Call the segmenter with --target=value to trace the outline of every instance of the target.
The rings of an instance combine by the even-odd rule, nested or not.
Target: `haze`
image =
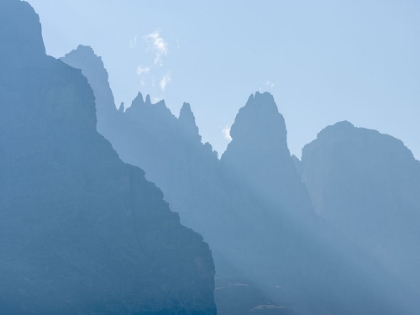
[[[0,314],[13,315],[289,315],[420,314],[420,170],[418,134],[419,66],[418,21],[419,5],[414,2],[317,3],[301,1],[273,3],[169,3],[145,1],[105,2],[32,1],[0,0]]]

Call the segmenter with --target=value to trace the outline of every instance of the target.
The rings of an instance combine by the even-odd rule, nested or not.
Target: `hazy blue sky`
[[[375,129],[402,139],[419,159],[420,151],[420,0],[390,0],[309,1],[299,0],[277,1],[217,1],[55,0],[29,0],[40,15],[47,52],[58,58],[81,44],[90,45],[102,57],[110,75],[110,81],[117,103],[124,101],[128,106],[138,91],[151,94],[152,98],[163,98],[177,116],[183,101],[191,102],[204,141],[210,141],[219,152],[223,151],[228,142],[223,133],[233,122],[238,109],[244,105],[250,94],[258,90],[266,90],[273,94],[281,112],[285,116],[289,134],[289,147],[298,156],[303,145],[313,140],[321,129],[340,120],[348,120],[359,126]]]

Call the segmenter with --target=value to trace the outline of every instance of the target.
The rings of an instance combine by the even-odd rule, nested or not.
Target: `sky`
[[[95,0],[27,0],[40,15],[47,53],[55,57],[61,57],[81,44],[91,46],[103,60],[109,74],[110,83],[118,106],[123,101],[127,108],[138,92],[151,95],[152,100],[165,99],[167,105],[177,117],[183,102],[190,102],[204,142],[210,142],[221,155],[229,142],[229,130],[240,107],[244,106],[249,96],[257,91],[267,91],[273,94],[280,111],[286,118],[289,147],[292,153],[300,157],[302,147],[316,138],[317,133],[327,126],[346,119],[359,127],[374,129],[401,139],[413,152],[416,158],[420,158],[420,0],[318,0],[227,1]]]

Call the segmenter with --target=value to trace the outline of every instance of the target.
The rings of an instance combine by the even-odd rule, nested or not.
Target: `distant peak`
[[[102,58],[96,54],[94,50],[91,46],[80,45],[75,49],[74,49],[61,58],[64,62],[69,63],[74,60],[73,59],[77,60],[78,63],[84,62],[85,63],[96,63],[100,62],[99,66],[104,68],[104,65],[102,61]]]
[[[182,107],[181,108],[179,116],[179,120],[190,120],[194,121],[194,125],[195,123],[195,118],[191,108],[190,104],[186,102],[184,102]]]
[[[129,114],[133,114],[135,118],[136,117],[140,119],[147,119],[148,115],[154,115],[150,117],[156,117],[159,119],[168,119],[168,121],[176,121],[176,117],[173,115],[163,99],[156,102],[157,103],[152,103],[150,95],[146,95],[145,101],[140,91],[137,96],[133,101],[130,107],[127,108],[125,112]]]
[[[353,130],[357,129],[353,124],[347,121],[343,121],[333,124],[335,125],[330,125],[325,128],[319,132],[318,137],[331,134],[332,135],[345,134],[352,131]]]
[[[74,68],[80,69],[85,77],[86,77],[94,93],[98,120],[99,124],[97,129],[102,129],[102,117],[108,117],[116,112],[116,106],[114,96],[109,83],[109,76],[101,57],[95,54],[94,50],[91,46],[79,45],[76,49],[72,50],[59,60]]]
[[[183,103],[183,105],[180,111],[179,117],[178,120],[182,122],[184,122],[195,125],[195,118],[190,105],[189,103]]]
[[[342,122],[338,122],[333,126],[337,127],[342,128],[355,128],[355,127],[351,122],[347,121],[340,121]]]
[[[195,118],[191,108],[190,104],[185,102],[182,107],[180,111],[180,114],[178,120],[185,133],[190,136],[197,137],[199,138],[199,141],[201,141],[201,138],[199,134],[199,130],[196,124]]]
[[[143,100],[144,102],[143,96],[141,92],[138,92],[138,93],[135,99],[141,99],[143,103]]]
[[[155,102],[155,106],[164,108],[168,109],[166,105],[166,103],[164,99],[161,100],[159,100],[156,104]]]
[[[272,94],[268,92],[264,92],[262,93],[258,91],[255,94],[255,100],[258,101],[274,102],[274,98]]]
[[[81,44],[75,49],[78,51],[82,51],[96,55],[96,54],[91,46],[87,45],[81,45]]]
[[[248,99],[247,104],[253,104],[255,103],[260,104],[275,103],[274,98],[272,94],[268,92],[262,92],[257,91],[255,94],[251,94],[249,98]]]
[[[275,111],[276,112],[278,113],[278,109],[273,96],[271,94],[267,92],[263,92],[263,93],[257,91],[255,94],[251,94],[246,104],[243,108],[243,109],[250,108],[254,108],[254,110],[258,110],[258,112],[270,112],[272,115]]]
[[[257,92],[249,97],[245,106],[240,109],[235,119],[235,122],[232,127],[230,133],[233,140],[240,138],[245,139],[252,139],[257,143],[262,141],[278,141],[272,138],[275,137],[280,137],[285,145],[287,133],[283,116],[279,112],[273,96],[267,92],[262,93]]]
[[[145,104],[142,93],[140,92],[139,91],[137,95],[133,101],[131,106],[132,108],[139,107],[143,106]]]
[[[211,153],[214,158],[218,159],[218,153],[217,151],[213,149],[212,145],[208,142],[206,142],[203,146],[205,150],[206,150]]]
[[[148,105],[152,105],[150,97],[150,95],[147,95],[145,100],[145,104]]]

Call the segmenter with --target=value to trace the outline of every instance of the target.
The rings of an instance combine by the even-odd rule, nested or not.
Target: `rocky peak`
[[[413,189],[420,191],[420,178],[416,182],[413,178],[413,174],[419,174],[418,163],[409,149],[399,140],[391,136],[382,134],[377,131],[363,128],[358,128],[348,122],[341,122],[327,127],[318,134],[317,139],[304,147],[302,156],[303,170],[303,177],[313,197],[314,203],[319,212],[327,216],[336,216],[338,211],[344,211],[348,205],[360,202],[360,207],[350,210],[353,215],[360,211],[360,215],[366,214],[366,211],[374,211],[381,208],[381,214],[385,215],[387,209],[393,212],[392,208],[403,210],[398,204],[397,200],[406,201],[414,199],[406,192],[412,191],[411,196],[417,195]],[[321,193],[320,189],[327,189],[335,192],[328,195]],[[397,197],[398,193],[407,194],[404,198]],[[320,172],[325,175],[319,177]],[[407,185],[403,190],[402,185]],[[338,202],[334,207],[333,202]],[[321,202],[320,196],[324,196]],[[345,203],[345,207],[339,203]],[[335,199],[326,200],[331,197]],[[369,208],[367,201],[371,204]]]
[[[88,73],[92,73],[95,71],[97,76],[104,75],[108,80],[108,74],[105,68],[103,63],[102,58],[95,54],[93,48],[89,46],[79,45],[78,47],[70,52],[60,59],[71,66],[75,68],[80,69],[84,72]],[[90,71],[88,71],[89,68],[94,68]]]
[[[20,105],[11,111],[17,114],[18,110],[37,113],[40,123],[47,125],[54,124],[59,124],[63,127],[74,129],[96,129],[96,123],[95,106],[90,101],[94,99],[91,87],[87,84],[87,80],[82,75],[80,70],[76,70],[53,58],[46,55],[41,32],[41,27],[38,16],[33,9],[26,1],[9,0],[0,2],[0,61],[1,70],[0,83],[4,90],[8,90],[11,95],[2,94],[3,97],[19,99]],[[5,101],[5,106],[0,106],[0,115],[6,117],[10,112],[6,103],[12,103],[12,101]]]
[[[45,47],[43,42],[40,22],[39,17],[28,3],[20,0],[2,0],[0,4],[0,42],[2,43],[0,53],[0,64],[2,68],[9,67],[32,67],[39,63],[41,58],[45,55]]]
[[[152,105],[151,98],[150,100],[150,95],[147,95],[145,100],[145,104],[148,105]]]
[[[91,86],[94,93],[97,113],[99,123],[98,128],[101,132],[101,122],[103,118],[108,119],[110,115],[114,115],[116,111],[116,108],[113,94],[109,85],[109,77],[102,60],[101,57],[97,56],[92,48],[88,46],[79,45],[76,49],[65,55],[61,60],[72,67],[81,70],[83,75],[87,78],[89,83]]]
[[[145,102],[143,96],[141,92],[138,92],[138,93],[135,99],[133,100],[130,108],[135,109],[133,108],[140,107],[141,107],[145,105]]]
[[[272,148],[276,147],[288,151],[287,146],[287,133],[284,118],[279,112],[273,97],[270,93],[264,93],[256,92],[256,94],[250,96],[245,106],[241,108],[230,131],[232,139],[232,147],[237,143],[241,143],[241,145],[246,146],[253,149]]]
[[[199,134],[199,130],[196,124],[195,118],[190,105],[189,103],[184,103],[180,111],[180,114],[178,119],[179,123],[184,135],[188,138],[198,140],[196,141],[201,142],[201,137]]]
[[[145,125],[143,126],[150,125],[152,129],[159,128],[166,128],[168,124],[172,126],[176,123],[176,117],[172,114],[170,110],[166,105],[165,101],[161,100],[154,104],[153,104],[149,95],[146,96],[145,100],[143,100],[143,95],[139,92],[137,96],[133,101],[131,106],[125,110],[125,117],[131,120],[142,121]],[[162,124],[156,124],[156,122],[160,122]]]
[[[322,141],[330,141],[328,140],[336,141],[351,134],[358,129],[351,123],[347,121],[342,121],[330,126],[328,126],[318,133],[317,138],[321,140]]]
[[[287,133],[284,118],[279,112],[276,104],[272,95],[268,93],[258,93],[251,95],[245,106],[240,109],[230,132],[232,139],[221,159],[226,168],[234,170],[234,176],[246,184],[261,198],[270,203],[283,206],[282,208],[296,211],[312,209],[306,190],[303,186],[296,170],[287,145]]]

